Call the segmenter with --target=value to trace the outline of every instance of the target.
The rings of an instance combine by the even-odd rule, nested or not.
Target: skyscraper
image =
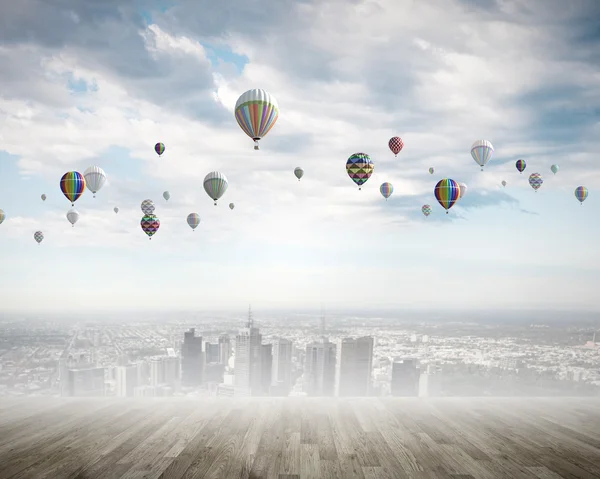
[[[292,366],[293,342],[283,338],[274,339],[273,346],[273,357],[271,381],[273,395],[284,396],[288,395],[292,386]]]
[[[220,345],[217,343],[213,343],[205,342],[205,357],[206,363],[219,363],[220,349]]]
[[[272,376],[273,354],[273,344],[262,344],[261,349],[261,390],[260,395],[269,395],[270,391],[271,382]]]
[[[218,345],[219,343],[219,363],[227,366],[229,359],[231,356],[231,346],[230,337],[227,335],[223,335],[219,337]]]
[[[234,378],[235,394],[243,396],[256,394],[260,393],[262,382],[261,377],[262,369],[261,365],[262,351],[262,336],[254,324],[250,308],[245,328],[242,328],[236,336],[235,349]]]
[[[341,340],[338,352],[336,366],[336,396],[357,397],[368,396],[371,392],[374,337],[351,338],[346,338]]]
[[[413,397],[418,395],[419,385],[419,375],[418,359],[395,359],[392,365],[391,392],[392,396],[408,396]]]
[[[181,352],[181,362],[182,384],[186,386],[197,386],[202,385],[204,360],[202,346],[202,336],[195,336],[195,329],[191,328],[189,331],[184,333],[184,339]]]
[[[138,365],[130,365],[128,366],[117,366],[115,371],[116,387],[116,397],[133,397],[134,393],[134,388],[138,386]]]
[[[305,371],[304,374],[304,389],[309,396],[333,396],[335,387],[336,351],[336,345],[324,337],[321,341],[311,343],[306,346]]]

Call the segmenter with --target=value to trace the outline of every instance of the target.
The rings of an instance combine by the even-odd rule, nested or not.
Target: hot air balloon
[[[434,170],[435,171],[433,167],[430,167],[429,170],[428,170],[430,174],[434,174]]]
[[[507,183],[504,179],[501,183],[503,187],[505,187]]]
[[[159,142],[160,143],[156,143],[155,148],[154,146],[155,151],[159,156],[159,157],[163,154],[165,150],[165,146],[163,143]]]
[[[2,224],[6,217],[5,213],[1,208],[0,210],[0,224]]]
[[[358,185],[360,191],[362,185],[365,184],[372,174],[374,170],[374,165],[368,154],[362,153],[355,153],[348,158],[346,165],[347,173],[352,180]]]
[[[155,210],[155,206],[152,200],[148,199],[145,199],[141,204],[141,209],[144,214],[148,216],[153,214]]]
[[[460,192],[459,199],[463,199],[462,198],[466,193],[467,189],[467,185],[464,183],[459,183]]]
[[[551,164],[551,172],[552,170],[553,174],[556,174],[559,170],[559,166],[557,164],[553,164],[552,166]]]
[[[42,194],[41,197],[42,201],[45,201],[47,197],[45,194]]]
[[[574,194],[578,201],[580,201],[581,205],[583,204],[583,201],[585,201],[589,194],[588,189],[584,186],[578,186],[575,190]]]
[[[230,210],[233,210],[235,207],[234,203],[230,203],[229,206]]]
[[[160,226],[160,222],[158,218],[153,214],[146,214],[141,220],[140,224],[142,229],[148,236],[150,240],[153,235],[157,232]]]
[[[34,239],[39,245],[43,241],[44,237],[43,233],[40,231],[38,231],[34,233]]]
[[[529,178],[529,183],[533,189],[537,192],[537,190],[541,187],[543,183],[543,179],[539,173],[532,173]]]
[[[164,191],[166,192],[163,192],[163,197],[167,202],[170,198],[170,193],[168,191]]]
[[[404,145],[403,140],[399,137],[395,136],[397,137],[393,137],[389,140],[388,145],[390,149],[395,155],[397,157],[398,153],[402,150]]]
[[[67,212],[66,216],[68,220],[72,225],[74,227],[75,224],[78,220],[80,215],[78,211],[74,208],[72,208]]]
[[[217,200],[223,196],[226,191],[228,187],[228,182],[226,177],[221,172],[214,171],[205,176],[203,184],[204,188],[209,197],[214,200],[214,205],[217,205]]]
[[[86,182],[84,176],[80,173],[76,171],[71,171],[64,174],[60,181],[60,186],[61,190],[67,199],[71,201],[71,205],[74,206],[74,202],[79,199],[85,190],[86,186]]]
[[[114,207],[114,209],[113,209],[116,214],[119,212],[119,208],[118,207]]]
[[[96,193],[100,190],[106,181],[106,175],[104,171],[100,168],[96,166],[91,166],[86,169],[83,175],[84,176],[86,185],[88,189],[92,191],[94,199]]]
[[[456,203],[460,196],[460,187],[457,182],[451,179],[445,178],[437,183],[434,189],[434,194],[436,198],[442,207],[446,209],[446,214],[448,214],[448,210]]]
[[[240,96],[235,105],[235,117],[240,127],[248,136],[254,140],[254,149],[259,150],[259,140],[265,136],[275,124],[279,115],[279,108],[276,99],[266,91],[261,89],[253,89],[247,91]]]
[[[393,186],[390,182],[385,182],[380,185],[380,191],[383,196],[386,200],[390,197],[393,192]]]
[[[200,218],[198,214],[196,213],[190,213],[187,217],[187,222],[190,227],[191,227],[193,231],[198,226],[200,222]]]
[[[492,157],[494,152],[494,148],[490,142],[486,140],[478,140],[473,143],[471,150],[471,154],[475,162],[481,166],[481,170],[482,172],[484,167]]]
[[[526,164],[525,160],[521,159],[520,159],[518,160],[517,160],[515,165],[518,171],[521,173],[526,169]]]
[[[294,174],[297,178],[299,182],[301,178],[302,178],[304,174],[304,170],[300,167],[296,167],[294,170]]]
[[[426,204],[422,206],[422,213],[427,217],[431,214],[432,210],[431,206],[427,204]]]

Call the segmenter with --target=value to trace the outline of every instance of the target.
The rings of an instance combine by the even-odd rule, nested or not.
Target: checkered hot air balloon
[[[543,183],[543,179],[539,173],[532,173],[529,178],[529,183],[532,188],[537,192],[537,190],[541,187]]]
[[[195,230],[200,223],[200,218],[198,214],[196,213],[190,213],[187,217],[187,221],[188,225],[193,229],[191,230]]]
[[[452,179],[444,178],[437,183],[434,189],[434,194],[437,200],[442,207],[446,210],[446,214],[448,214],[448,210],[456,203],[460,196],[460,187],[458,183]]]
[[[374,165],[368,154],[362,153],[355,153],[349,157],[346,164],[347,175],[359,186],[359,190],[361,190],[361,186],[366,183],[371,176],[374,170]]]
[[[395,155],[397,157],[398,153],[402,150],[404,145],[403,140],[399,137],[395,136],[397,137],[393,137],[389,140],[388,145],[390,149]]]
[[[518,171],[522,174],[522,173],[526,168],[526,164],[525,160],[521,159],[517,160],[515,165]]]
[[[264,90],[260,89],[253,89],[245,92],[240,96],[236,103],[234,111],[236,120],[241,129],[251,138],[254,140],[254,149],[259,151],[259,140],[266,136],[275,124],[279,115],[279,108],[276,99],[270,94]]]
[[[62,192],[71,203],[71,206],[74,206],[74,202],[81,197],[86,188],[86,182],[84,176],[80,172],[74,171],[70,171],[63,175],[60,181],[60,187]]]
[[[492,157],[494,152],[494,148],[492,144],[487,140],[478,140],[473,143],[471,150],[471,154],[475,162],[481,167],[482,172],[484,167]]]
[[[141,209],[145,216],[146,215],[151,215],[153,214],[155,210],[155,206],[152,200],[148,199],[145,199],[141,204]]]
[[[431,214],[432,210],[431,206],[427,204],[426,204],[422,206],[422,213],[423,213],[425,217],[427,217]]]
[[[380,192],[382,195],[386,200],[390,197],[394,190],[393,186],[390,182],[385,182],[380,185]]]
[[[141,220],[140,224],[142,229],[148,236],[150,240],[153,235],[157,232],[160,226],[160,222],[158,218],[153,214],[149,214],[144,216]]]
[[[34,240],[40,245],[44,238],[44,234],[40,231],[38,231],[34,233]]]
[[[578,201],[580,200],[581,206],[588,196],[589,193],[587,188],[584,186],[578,186],[575,190],[574,194]]]

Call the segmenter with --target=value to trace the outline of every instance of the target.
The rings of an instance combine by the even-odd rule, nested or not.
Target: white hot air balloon
[[[214,200],[214,205],[217,205],[217,200],[223,196],[226,191],[228,187],[228,182],[226,177],[221,172],[213,171],[206,176],[203,183],[204,188],[209,197]]]
[[[141,204],[141,208],[142,212],[146,215],[151,215],[153,214],[155,210],[155,206],[152,200],[148,199],[145,199]]]
[[[74,208],[72,208],[67,212],[66,216],[68,220],[72,225],[74,227],[75,224],[78,220],[80,216],[79,212]]]
[[[91,166],[86,169],[83,175],[85,179],[86,185],[88,189],[92,191],[94,199],[96,193],[102,188],[106,181],[106,175],[104,171],[100,168],[96,166]]]
[[[460,199],[464,196],[467,191],[467,185],[464,183],[459,183],[460,190],[460,194],[459,199]]]
[[[245,92],[240,96],[235,105],[234,112],[236,120],[241,129],[254,141],[254,149],[259,150],[259,140],[265,136],[275,124],[279,115],[279,108],[276,99],[269,93],[261,89],[253,89]]]
[[[473,143],[471,150],[471,154],[475,162],[481,167],[482,172],[484,167],[492,157],[494,152],[494,148],[492,144],[487,140],[478,140]]]

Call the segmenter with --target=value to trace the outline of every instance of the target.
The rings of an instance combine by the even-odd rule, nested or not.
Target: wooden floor
[[[600,478],[600,401],[591,399],[353,399],[347,400],[296,398],[250,399],[217,398],[213,399],[20,399],[0,399],[0,478],[247,478],[478,478]]]

